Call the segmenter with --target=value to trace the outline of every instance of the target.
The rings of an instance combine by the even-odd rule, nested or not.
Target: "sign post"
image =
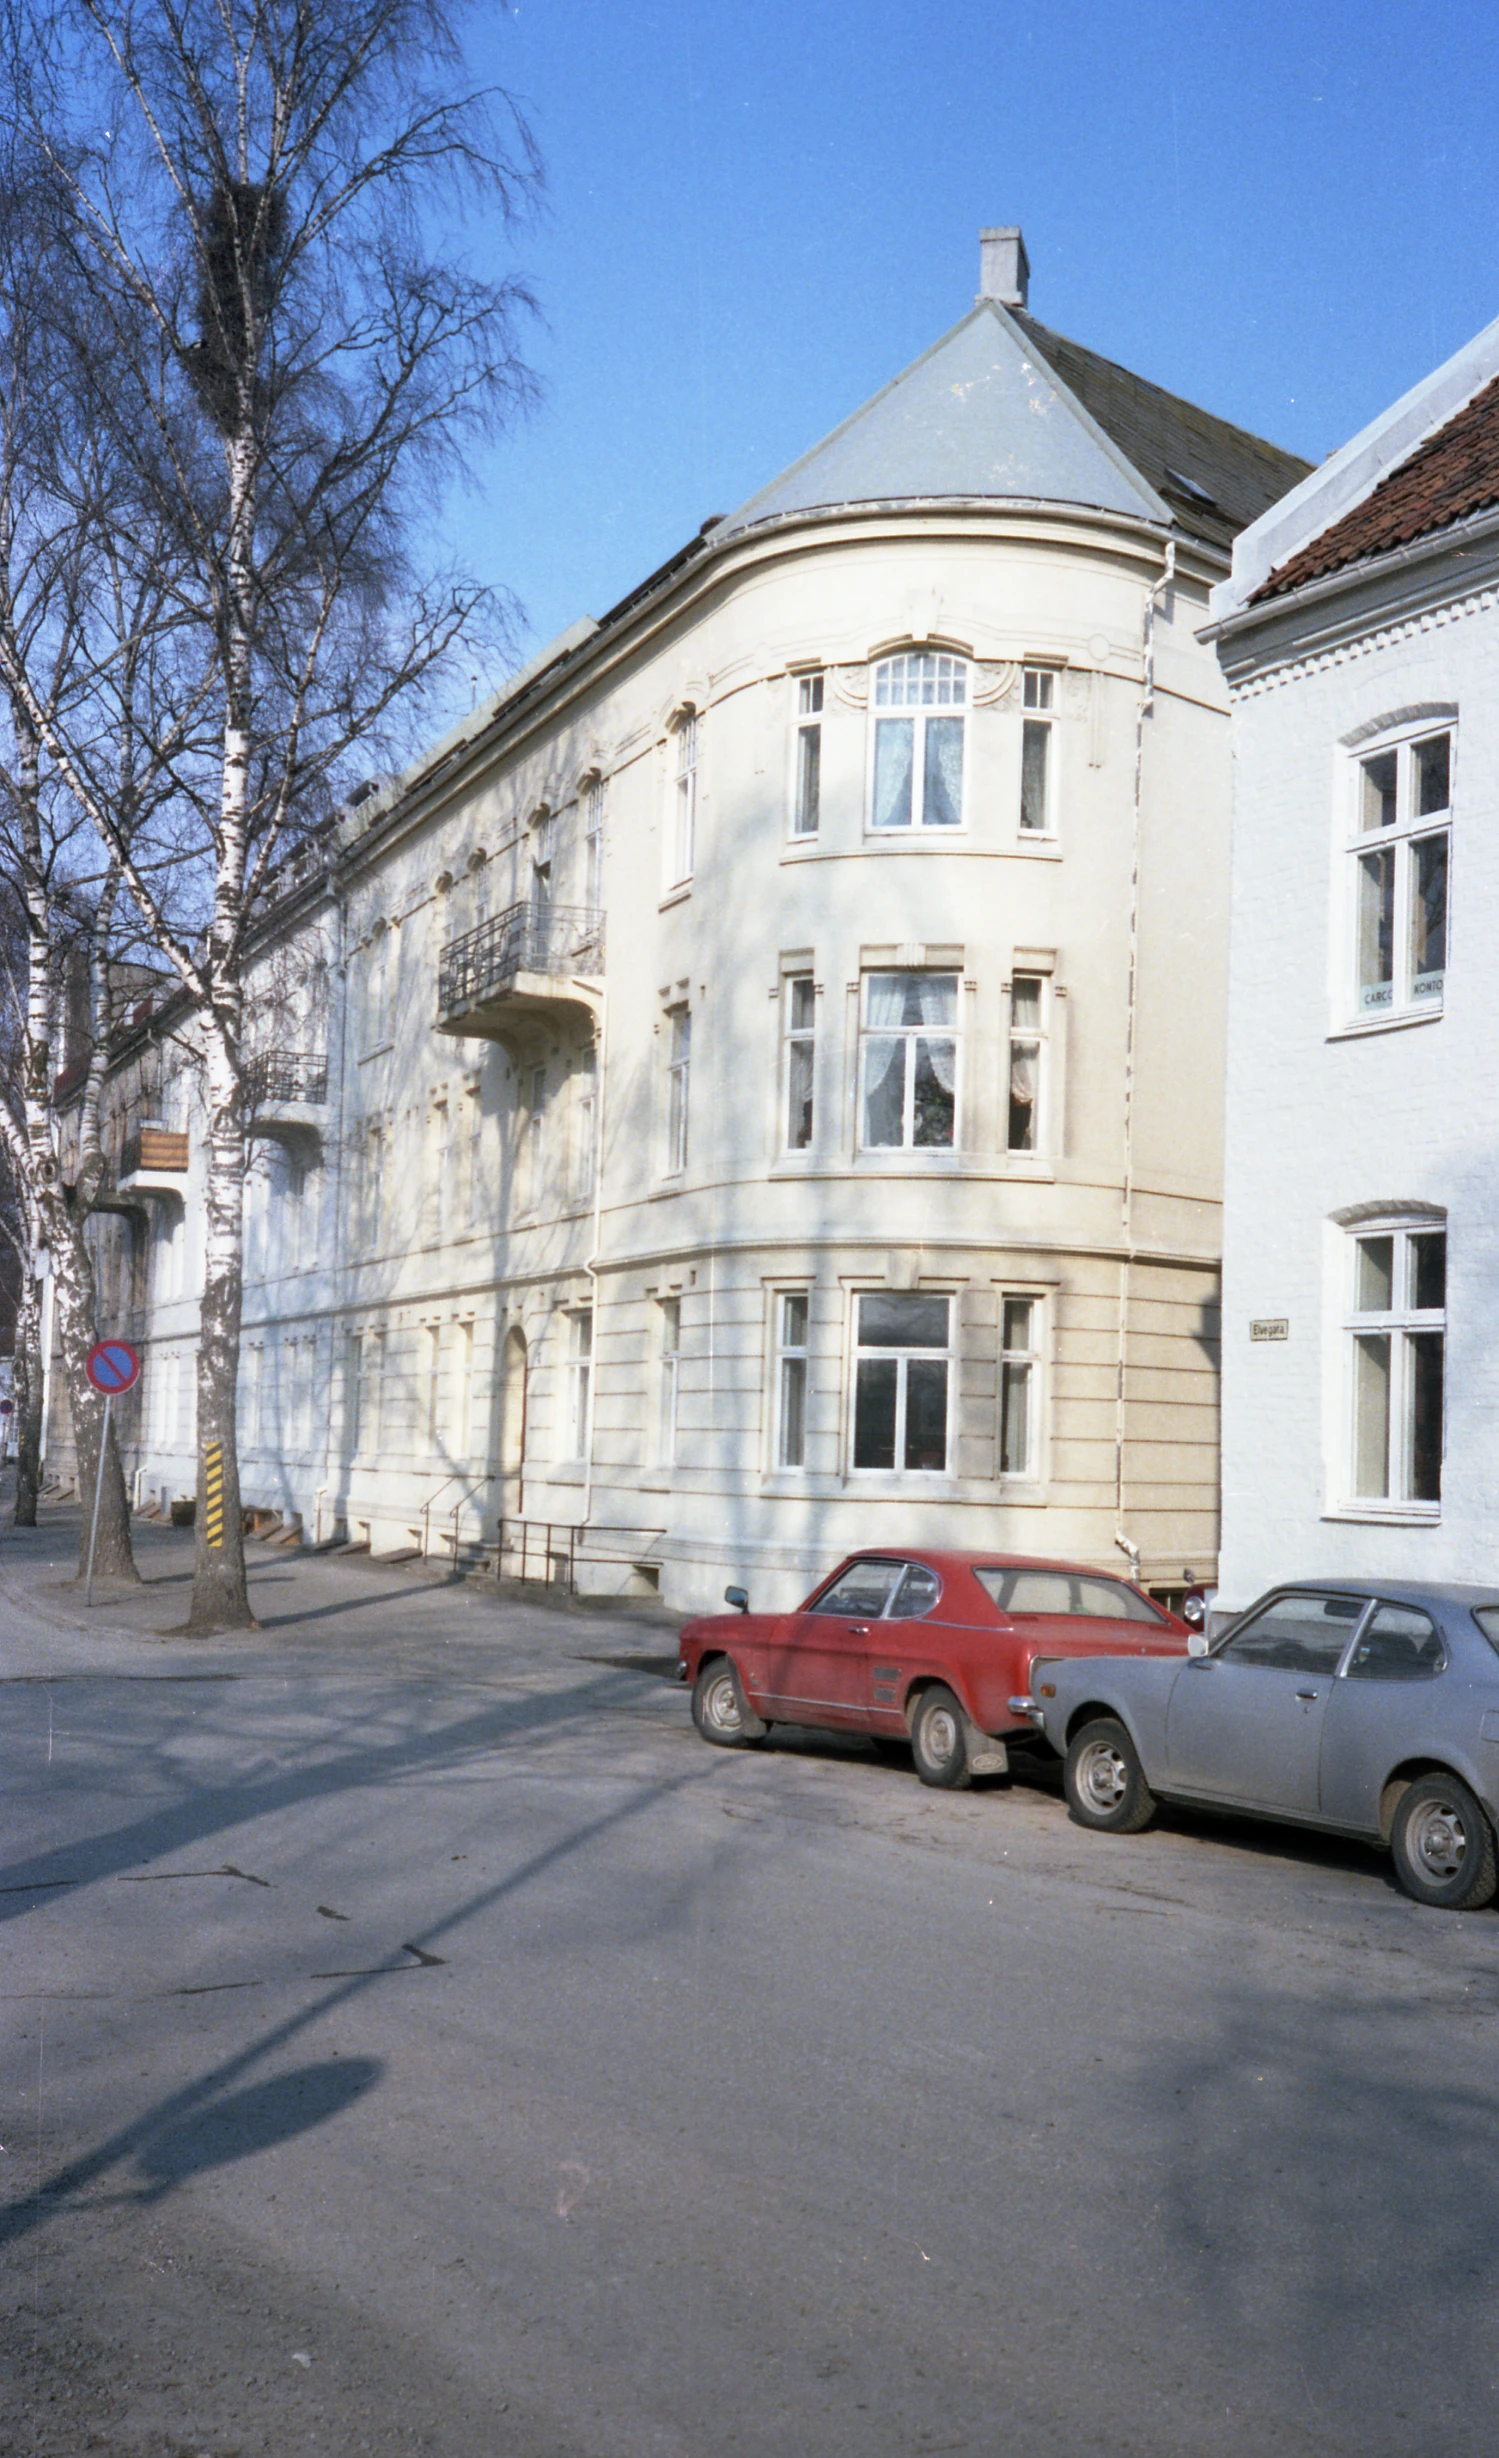
[[[91,1608],[95,1556],[103,1477],[115,1396],[132,1388],[140,1374],[140,1357],[131,1345],[122,1339],[98,1342],[87,1356],[85,1371],[90,1382],[105,1398],[86,1578],[86,1608]]]

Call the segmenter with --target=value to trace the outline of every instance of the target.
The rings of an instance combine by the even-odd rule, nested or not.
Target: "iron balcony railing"
[[[449,943],[441,955],[439,973],[439,1012],[456,1014],[508,988],[519,974],[598,976],[603,970],[603,914],[596,908],[523,902],[491,918]]]
[[[269,1050],[255,1054],[247,1063],[246,1086],[252,1104],[257,1108],[284,1103],[319,1105],[327,1099],[327,1060],[320,1055],[283,1050]]]

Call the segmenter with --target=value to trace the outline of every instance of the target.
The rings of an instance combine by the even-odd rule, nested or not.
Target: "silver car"
[[[1030,1698],[1015,1702],[1065,1759],[1065,1790],[1074,1820],[1101,1831],[1133,1834],[1148,1824],[1161,1798],[1325,1828],[1390,1848],[1401,1886],[1417,1902],[1447,1909],[1479,1909],[1499,1890],[1499,1591],[1474,1586],[1317,1580],[1274,1590],[1232,1623],[1207,1650],[1182,1659],[1118,1657],[1036,1661]]]

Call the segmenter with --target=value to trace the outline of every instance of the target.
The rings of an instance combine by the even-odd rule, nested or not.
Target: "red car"
[[[965,1786],[974,1774],[1006,1771],[1006,1736],[1033,1733],[1028,1716],[1031,1665],[1037,1657],[1095,1655],[1185,1655],[1191,1628],[1124,1579],[1081,1565],[985,1553],[895,1549],[864,1552],[845,1561],[794,1613],[753,1614],[743,1589],[725,1590],[734,1612],[689,1621],[681,1631],[679,1678],[693,1683],[693,1718],[704,1739],[729,1748],[759,1740],[773,1723],[841,1729],[909,1745],[922,1782],[945,1788]]]

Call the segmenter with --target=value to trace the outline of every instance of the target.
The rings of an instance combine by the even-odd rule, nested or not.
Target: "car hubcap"
[[[709,1720],[720,1730],[727,1732],[738,1732],[741,1720],[733,1683],[727,1676],[720,1676],[710,1686],[707,1698]]]
[[[959,1738],[956,1720],[948,1709],[938,1707],[930,1712],[925,1723],[925,1744],[928,1756],[935,1764],[944,1766],[950,1762],[958,1748]]]
[[[1434,1801],[1423,1804],[1411,1820],[1408,1830],[1408,1845],[1412,1862],[1421,1876],[1430,1884],[1443,1885],[1459,1876],[1468,1853],[1468,1839],[1462,1816],[1453,1805]]]
[[[1116,1748],[1108,1744],[1093,1744],[1080,1755],[1077,1771],[1078,1790],[1087,1806],[1102,1814],[1110,1814],[1119,1808],[1126,1795],[1129,1779],[1126,1763]]]

